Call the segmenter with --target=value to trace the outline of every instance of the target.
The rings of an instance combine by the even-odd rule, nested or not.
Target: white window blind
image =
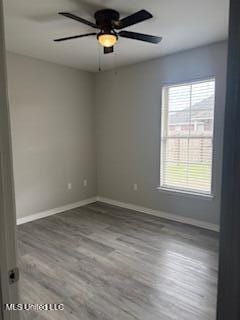
[[[164,87],[162,94],[163,97],[162,106],[161,158],[160,186],[164,188],[207,194],[212,194],[212,165],[213,143],[214,110],[215,100],[215,79],[203,81]]]

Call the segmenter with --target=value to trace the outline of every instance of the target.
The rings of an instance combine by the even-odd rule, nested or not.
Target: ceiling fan
[[[162,37],[159,37],[145,34],[127,31],[122,31],[118,32],[115,30],[120,30],[152,18],[152,14],[145,10],[141,10],[133,14],[122,19],[120,19],[120,15],[118,11],[110,9],[103,9],[97,11],[94,16],[96,22],[94,23],[68,12],[59,12],[59,14],[89,26],[95,29],[99,29],[99,32],[95,32],[73,36],[56,39],[54,41],[58,42],[68,40],[91,36],[97,36],[98,41],[104,48],[104,54],[112,53],[114,51],[114,47],[119,37],[127,38],[137,40],[143,41],[155,44],[159,43],[162,39]]]

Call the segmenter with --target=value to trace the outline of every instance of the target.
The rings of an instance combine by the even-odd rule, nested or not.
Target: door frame
[[[16,217],[14,192],[13,171],[10,122],[7,88],[6,56],[4,32],[3,1],[0,0],[0,305],[0,320],[15,320],[19,319],[19,314],[15,311],[5,311],[3,305],[7,303],[18,303],[18,282],[10,284],[9,277],[9,271],[15,268],[17,263],[16,254]]]
[[[223,173],[222,180],[221,213],[220,240],[219,275],[218,288],[217,320],[240,320],[240,224],[240,0],[230,0],[230,6],[229,32],[228,51],[228,62],[227,85],[226,103],[224,129]]]

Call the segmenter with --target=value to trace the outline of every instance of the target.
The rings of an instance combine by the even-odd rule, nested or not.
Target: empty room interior
[[[221,187],[227,60],[229,0],[174,1],[60,0],[4,0],[4,14],[8,91],[12,144],[13,171],[16,209],[16,226],[20,301],[25,304],[55,304],[62,307],[55,310],[25,310],[21,312],[21,319],[42,320],[214,320],[216,315]]]

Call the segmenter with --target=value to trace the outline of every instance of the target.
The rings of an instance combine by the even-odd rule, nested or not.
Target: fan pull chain
[[[100,49],[101,49],[99,45],[98,48],[98,71],[101,72],[102,71],[101,64],[101,53]]]

